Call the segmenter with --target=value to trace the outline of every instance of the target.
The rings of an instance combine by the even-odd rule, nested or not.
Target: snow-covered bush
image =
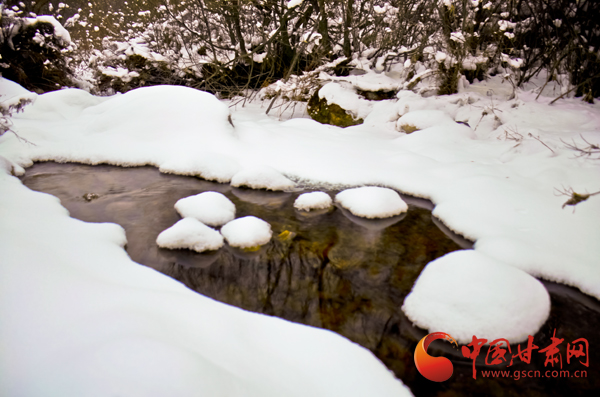
[[[135,88],[163,84],[194,86],[199,78],[192,73],[184,73],[180,71],[166,58],[150,49],[147,42],[140,38],[135,38],[125,42],[104,40],[102,50],[93,50],[90,55],[88,66],[92,72],[96,87],[100,93],[111,94],[117,92],[123,93]]]
[[[517,37],[523,63],[521,69],[525,71],[518,83],[526,81],[537,74],[540,69],[545,69],[547,73],[547,82],[551,80],[560,81],[562,76],[568,76],[570,86],[569,91],[589,102],[600,95],[600,30],[598,26],[598,17],[600,13],[600,2],[593,0],[582,0],[576,1],[560,0],[551,2],[540,0],[526,0],[518,11],[519,25],[523,26]]]
[[[65,57],[64,52],[68,50],[71,43],[70,35],[54,17],[46,15],[28,17],[24,17],[14,10],[5,8],[0,4],[1,13],[0,20],[0,73],[5,77],[18,83],[27,89],[42,92],[55,90],[73,84],[71,72]]]

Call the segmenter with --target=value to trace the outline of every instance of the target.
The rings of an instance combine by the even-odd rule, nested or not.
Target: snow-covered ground
[[[460,283],[460,271],[478,270],[468,275],[442,317],[422,312],[440,301],[448,290],[430,290],[448,276],[440,261],[426,268],[416,285],[409,318],[432,331],[471,333],[485,330],[486,317],[477,315],[479,306],[497,315],[493,334],[515,341],[535,332],[547,316],[547,292],[538,288],[536,277],[571,285],[598,299],[600,295],[600,197],[594,196],[574,207],[561,208],[568,197],[555,194],[558,188],[590,193],[600,190],[600,160],[580,158],[563,143],[600,142],[600,107],[567,98],[549,106],[550,98],[519,90],[511,100],[505,85],[493,81],[466,87],[457,95],[427,98],[402,90],[397,99],[371,103],[362,125],[341,129],[300,117],[286,120],[264,114],[267,104],[255,103],[230,108],[210,95],[187,88],[160,86],[135,90],[123,95],[99,99],[74,88],[41,95],[13,119],[15,131],[31,145],[8,133],[0,138],[0,154],[13,163],[5,168],[17,174],[34,161],[52,160],[125,165],[153,164],[165,172],[198,175],[232,184],[285,190],[300,186],[329,187],[383,186],[434,201],[434,213],[447,227],[475,241],[476,256],[453,252],[442,259],[457,269],[453,283]],[[145,380],[149,394],[160,395],[165,384],[177,384],[182,390],[207,390],[230,395],[401,395],[404,389],[370,353],[330,333],[234,309],[191,293],[177,283],[131,262],[121,247],[125,243],[122,230],[114,225],[91,225],[70,219],[57,201],[46,195],[31,192],[5,172],[0,175],[2,273],[0,306],[2,355],[0,363],[0,384],[10,396],[14,390],[90,391],[126,391]],[[532,318],[526,322],[509,321],[514,312],[506,309],[506,297],[519,304],[520,318]],[[31,95],[3,79],[0,90],[15,95]],[[419,129],[409,135],[399,131],[400,117]],[[483,279],[489,293],[480,294]]]

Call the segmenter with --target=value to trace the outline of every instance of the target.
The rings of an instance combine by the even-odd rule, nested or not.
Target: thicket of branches
[[[101,90],[127,90],[137,86],[168,83],[188,85],[226,95],[257,89],[279,80],[302,75],[329,64],[331,73],[346,74],[357,58],[365,60],[372,69],[383,71],[401,62],[408,80],[420,78],[419,72],[425,69],[436,77],[438,94],[456,93],[460,77],[483,79],[492,74],[503,73],[516,85],[523,84],[543,71],[549,80],[558,81],[589,102],[600,95],[600,30],[596,21],[600,13],[600,2],[592,0],[482,0],[291,0],[154,0],[110,1],[106,2],[66,0],[62,7],[45,0],[24,3],[10,0],[7,5],[19,9],[25,17],[29,12],[58,14],[79,40],[73,56],[76,61],[90,67]]]

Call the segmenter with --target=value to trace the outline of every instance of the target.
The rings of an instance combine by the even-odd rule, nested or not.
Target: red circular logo
[[[427,349],[431,342],[438,339],[443,339],[455,344],[458,347],[456,340],[449,334],[442,332],[437,332],[435,333],[429,334],[420,340],[415,351],[414,358],[417,369],[423,376],[429,380],[437,382],[443,382],[450,378],[453,372],[453,366],[450,360],[444,357],[435,357],[431,356],[427,353]]]

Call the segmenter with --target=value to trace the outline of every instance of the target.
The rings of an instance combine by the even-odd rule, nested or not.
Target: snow
[[[111,67],[103,67],[105,68],[100,67],[99,69],[104,75],[113,77],[117,77],[125,82],[129,82],[132,78],[139,77],[139,73],[134,71],[129,71],[128,69],[120,67],[115,68]]]
[[[206,152],[198,150],[195,156],[181,157],[174,157],[170,158],[161,164],[159,168],[160,172],[183,175],[196,176],[208,180],[223,183],[229,183],[234,175],[242,169],[239,163],[232,157],[224,154],[212,152]]]
[[[231,180],[231,185],[235,187],[249,187],[253,189],[264,189],[276,191],[293,189],[296,184],[271,167],[263,166],[257,166],[240,171],[233,176]]]
[[[319,77],[325,81],[331,81],[323,85],[319,92],[319,97],[327,100],[328,104],[335,103],[350,113],[357,118],[365,118],[370,114],[374,107],[373,101],[367,100],[357,94],[357,90],[372,92],[381,91],[385,92],[398,91],[403,84],[391,73],[384,72],[380,73],[371,70],[367,70],[365,74],[336,77],[323,74]]]
[[[464,43],[466,39],[462,33],[463,32],[452,32],[450,35],[450,40],[452,40],[459,43]]]
[[[266,51],[265,53],[257,54],[256,53],[252,54],[253,60],[254,62],[261,63],[263,62],[265,58],[268,54]]]
[[[397,124],[398,130],[402,130],[402,127],[407,125],[416,127],[419,130],[421,130],[445,123],[454,123],[454,121],[446,112],[439,110],[416,110],[405,114],[398,119]]]
[[[474,56],[469,54],[463,59],[462,64],[464,69],[469,70],[476,70],[478,65],[484,63],[488,61],[488,58],[485,56],[479,55],[481,56]]]
[[[245,248],[251,248],[263,245],[268,243],[272,237],[272,233],[270,224],[254,216],[248,216],[236,219],[228,223],[221,228],[221,233],[226,239],[228,244],[234,247]]]
[[[370,70],[365,74],[345,77],[344,80],[352,83],[354,87],[364,91],[397,91],[402,85],[402,83],[390,73],[384,72],[380,73]]]
[[[360,118],[365,118],[372,110],[373,106],[372,102],[365,99],[358,95],[352,85],[352,84],[342,81],[340,82],[333,82],[325,84],[319,91],[318,94],[321,99],[325,99],[329,105],[336,104],[357,119]]]
[[[332,199],[327,193],[323,192],[311,192],[302,194],[296,199],[294,203],[294,207],[299,210],[309,211],[315,209],[329,209],[332,205]]]
[[[524,61],[523,59],[519,58],[510,58],[507,54],[501,53],[501,57],[502,61],[506,62],[512,67],[516,69],[518,69],[523,65]],[[507,37],[511,38],[510,36]],[[506,32],[505,35],[507,34]]]
[[[167,60],[164,56],[151,50],[148,45],[148,44],[144,38],[137,37],[126,42],[110,41],[110,50],[111,56],[124,56],[139,55],[151,61],[155,61],[166,62]],[[96,25],[93,30],[100,30]]]
[[[175,208],[180,215],[185,218],[191,217],[207,225],[214,226],[221,226],[234,219],[236,211],[235,205],[225,196],[219,192],[209,191],[181,199],[176,202]]]
[[[303,0],[289,0],[287,6],[288,10],[289,9],[293,8],[302,4]]]
[[[398,193],[391,189],[380,187],[369,186],[365,187],[361,187],[344,190],[336,195],[335,200],[354,215],[359,217],[370,218],[387,218],[395,216],[407,211],[409,206],[400,198]]]
[[[24,27],[33,26],[39,23],[48,23],[52,25],[54,29],[54,35],[60,42],[64,47],[68,46],[71,42],[71,38],[69,33],[53,16],[47,15],[41,15],[34,18],[24,18]]]
[[[33,101],[37,98],[37,94],[31,92],[27,90],[18,84],[12,81],[0,77],[0,105],[6,107],[17,104],[20,100],[22,98],[28,99]]]
[[[0,156],[0,172],[8,173],[9,174],[13,175],[17,175],[17,172],[15,170],[15,164],[10,161],[4,157]]]
[[[28,138],[35,146],[22,147],[21,143],[15,142],[18,148],[25,149],[30,159],[40,161],[52,159],[60,161],[75,161],[91,164],[105,163],[126,166],[151,164],[157,166],[173,164],[188,165],[187,174],[202,174],[205,168],[193,160],[206,151],[219,153],[220,148],[233,145],[233,128],[228,120],[229,112],[227,106],[217,100],[213,95],[189,88],[169,86],[158,86],[136,89],[123,94],[110,97],[96,97],[77,89],[61,90],[48,95],[40,95],[36,100],[36,107],[27,106],[19,116],[31,119]],[[232,165],[227,164],[223,174],[227,174]],[[62,125],[68,120],[69,129]],[[60,142],[72,142],[66,146]],[[13,145],[7,142],[6,149]],[[173,107],[174,100],[179,104]]]
[[[212,250],[217,250],[223,246],[223,238],[219,232],[211,228],[194,218],[184,218],[179,221],[169,228],[159,234],[156,241],[159,247],[170,249],[190,249],[198,252],[202,252]]]
[[[458,95],[424,97],[408,91],[400,91],[396,99],[372,104],[362,125],[342,129],[303,118],[285,119],[291,112],[276,116],[264,114],[267,105],[259,102],[236,105],[219,101],[211,95],[186,88],[163,86],[144,88],[111,97],[98,98],[79,90],[63,90],[37,96],[37,100],[12,118],[14,131],[35,145],[26,144],[9,133],[0,137],[0,154],[21,168],[39,160],[74,161],[90,164],[107,163],[129,166],[151,164],[179,174],[204,175],[211,166],[218,169],[210,171],[239,187],[240,181],[268,179],[255,187],[283,186],[274,179],[285,178],[285,191],[295,185],[312,189],[336,189],[377,185],[431,200],[436,205],[432,214],[449,228],[476,242],[473,250],[481,257],[472,262],[492,262],[507,269],[520,269],[531,276],[570,285],[595,298],[600,298],[600,244],[600,228],[597,221],[600,210],[600,199],[596,195],[574,207],[561,208],[569,197],[557,191],[572,189],[580,194],[600,191],[599,163],[593,159],[579,158],[564,143],[600,143],[600,104],[586,104],[577,99],[561,99],[552,105],[548,104],[561,90],[552,81],[535,100],[543,81],[535,81],[525,90],[515,90],[501,75],[463,87]],[[28,240],[26,254],[11,259],[16,271],[29,262],[24,255],[37,255],[31,247],[47,244],[39,235],[23,233],[19,245]],[[85,252],[74,242],[55,243],[64,250],[42,251],[61,268],[60,255],[76,255],[69,251]],[[37,231],[37,219],[27,223],[12,216],[0,223],[11,230],[29,223],[28,230]],[[24,271],[8,286],[32,282],[30,274],[51,275],[61,282],[62,273],[46,273]],[[396,128],[400,120],[414,122],[423,127],[418,133],[400,134]],[[472,314],[465,317],[464,333],[471,332],[474,325],[484,326],[486,321]],[[520,285],[522,274],[503,272],[506,285]],[[540,307],[519,306],[519,314],[535,317]],[[461,293],[479,294],[476,284],[464,285]],[[526,290],[514,290],[515,298],[528,299]],[[509,323],[513,313],[502,312],[497,317]],[[6,319],[17,330],[33,329]],[[45,217],[43,205],[35,210],[36,217]],[[260,178],[263,167],[274,177]],[[444,257],[446,261],[463,254],[454,252]],[[0,78],[0,93],[8,83]],[[202,161],[210,155],[219,161]],[[33,360],[32,355],[22,354],[24,359]],[[3,188],[0,199],[8,200]],[[416,75],[430,73],[420,68]],[[44,320],[54,325],[52,315]],[[76,320],[55,317],[67,323]],[[253,191],[241,189],[235,195]],[[38,329],[48,328],[42,322]],[[360,204],[373,204],[368,199]]]
[[[430,332],[441,331],[449,333],[461,344],[471,343],[473,335],[492,341],[499,338],[505,338],[511,343],[518,343],[526,340],[528,336],[536,333],[548,317],[550,310],[550,297],[543,284],[523,271],[495,261],[476,251],[469,250],[455,252],[430,262],[421,273],[411,292],[405,299],[402,310],[412,322]]]
[[[54,196],[29,190],[17,179],[0,170],[0,251],[2,255],[0,270],[0,351],[0,394],[8,396],[22,395],[33,396],[194,396],[198,395],[255,396],[330,396],[340,393],[347,396],[411,396],[410,392],[368,351],[332,332],[300,325],[269,316],[252,313],[209,299],[188,289],[184,285],[149,268],[132,262],[123,248],[126,242],[124,231],[119,225],[105,223],[87,223],[72,219]]]

